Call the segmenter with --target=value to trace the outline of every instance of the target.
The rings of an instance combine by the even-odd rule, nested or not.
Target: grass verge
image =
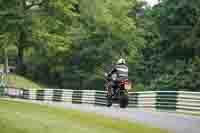
[[[30,88],[34,88],[32,89],[37,88],[45,88],[45,86],[34,82],[33,81],[26,78],[25,77],[14,74],[9,74],[5,77],[5,81],[6,80],[8,85],[11,86],[18,88],[28,88],[26,89]]]
[[[167,133],[167,132],[156,128],[146,127],[142,125],[121,120],[107,118],[103,116],[98,115],[89,113],[82,113],[78,111],[72,110],[68,110],[39,105],[27,103],[23,103],[3,100],[0,100],[0,132],[3,133]]]

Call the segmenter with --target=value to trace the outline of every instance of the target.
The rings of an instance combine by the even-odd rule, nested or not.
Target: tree
[[[7,33],[10,35],[6,37],[9,40],[14,38],[15,39],[12,44],[12,45],[16,45],[18,49],[18,66],[19,68],[23,67],[23,58],[24,50],[28,45],[28,34],[31,34],[31,16],[29,13],[31,12],[27,11],[32,7],[31,4],[28,4],[32,1],[28,0],[13,0],[9,1],[4,0],[0,1],[0,10],[1,14],[0,16],[1,24],[0,31],[2,34]]]
[[[199,50],[198,38],[197,36],[199,32],[197,27],[198,23],[199,13],[199,2],[193,1],[178,1],[162,0],[158,5],[152,8],[142,8],[143,13],[138,16],[137,24],[141,34],[145,39],[145,47],[140,52],[141,57],[135,65],[135,74],[139,77],[137,81],[144,84],[149,87],[147,89],[159,90],[163,90],[167,88],[169,90],[190,90],[197,91],[199,84],[198,82],[194,82],[194,77],[199,77],[198,69],[197,66],[198,66]]]
[[[76,10],[79,15],[77,22],[73,25],[71,33],[73,42],[71,58],[69,58],[69,65],[74,67],[71,68],[73,69],[69,69],[68,72],[74,71],[74,75],[77,75],[77,79],[81,79],[84,83],[90,85],[97,80],[102,83],[103,74],[107,66],[111,66],[114,61],[121,56],[124,57],[130,57],[130,61],[137,53],[137,50],[141,47],[141,43],[138,40],[136,36],[136,30],[135,23],[134,19],[129,16],[130,9],[134,5],[134,1],[125,0],[121,0],[117,2],[113,0],[107,0],[103,1],[99,0],[95,1],[89,0],[85,0],[83,1],[79,1],[76,6],[77,10]],[[68,74],[69,78],[71,77],[71,74]],[[89,88],[86,85],[85,88]]]
[[[163,45],[166,49],[167,47],[166,54],[178,57],[179,58],[186,58],[188,59],[193,56],[199,56],[199,48],[198,37],[200,19],[199,18],[200,14],[200,10],[199,5],[200,7],[200,3],[198,0],[198,2],[194,0],[190,1],[185,0],[181,1],[176,0],[172,2],[168,0],[163,0],[160,4],[158,8],[160,11],[160,16],[157,18],[161,21],[157,24],[159,24],[161,36],[163,41],[162,42]]]

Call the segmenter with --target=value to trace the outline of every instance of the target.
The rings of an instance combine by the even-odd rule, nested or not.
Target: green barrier
[[[0,96],[3,96],[4,92],[4,87],[2,86],[0,86]]]
[[[176,110],[177,98],[178,93],[176,92],[157,92],[156,101],[156,109],[167,110]]]
[[[6,75],[1,71],[0,72],[0,96],[3,96],[4,94],[4,92],[6,84],[6,80],[5,79]]]
[[[46,90],[37,90],[36,95],[36,100],[39,100],[44,101],[44,91]]]
[[[74,90],[72,96],[72,103],[79,104],[83,103],[82,102],[82,91],[80,90]]]

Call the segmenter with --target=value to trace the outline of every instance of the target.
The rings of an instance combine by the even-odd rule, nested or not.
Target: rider
[[[123,80],[128,80],[128,68],[126,64],[126,60],[122,58],[120,58],[117,62],[116,64],[109,73],[108,75],[109,79],[113,74],[116,74],[116,78],[113,82],[113,80],[111,80],[109,85],[108,86],[108,94],[110,95],[113,93],[111,92],[113,87],[114,91],[114,93],[116,89],[119,82]]]

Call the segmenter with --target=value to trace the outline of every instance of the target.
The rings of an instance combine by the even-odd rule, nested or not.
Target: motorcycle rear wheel
[[[122,90],[119,100],[120,108],[126,108],[128,105],[129,100],[128,95],[128,93],[125,89],[123,92]]]

